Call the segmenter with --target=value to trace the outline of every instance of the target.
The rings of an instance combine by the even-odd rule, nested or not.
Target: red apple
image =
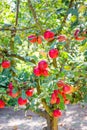
[[[21,105],[26,105],[27,103],[27,99],[22,99],[24,98],[20,97],[18,99],[18,104]]]
[[[26,95],[29,97],[33,96],[34,89],[32,87],[30,90],[29,88],[26,92]]]
[[[80,31],[79,29],[76,29],[74,33],[74,36],[75,38],[79,36],[78,35]]]
[[[70,86],[66,84],[66,85],[63,86],[63,92],[66,94],[70,94],[71,92],[71,90]]]
[[[60,98],[57,98],[56,103],[57,104],[61,103],[60,102]]]
[[[70,100],[66,99],[64,100],[64,104],[69,104],[70,102]]]
[[[42,44],[42,36],[38,36],[37,41],[38,44]]]
[[[67,39],[65,35],[60,35],[59,37],[58,35],[58,40],[59,42],[63,42],[67,40]]]
[[[41,75],[47,77],[45,76],[49,76],[48,70],[44,69],[46,70],[42,70],[41,73]]]
[[[0,99],[0,108],[4,108],[5,106],[5,102],[4,101]]]
[[[15,87],[13,85],[11,81],[8,85],[8,89],[11,90]]]
[[[54,90],[54,92],[53,92],[56,96],[57,97],[60,92],[60,90]]]
[[[65,101],[66,97],[66,94],[63,92],[61,92],[61,94]]]
[[[62,88],[65,84],[63,80],[59,80],[57,83],[57,86],[60,88]]]
[[[57,58],[59,53],[60,52],[56,49],[51,49],[49,52],[49,56],[54,59],[55,58]]]
[[[18,97],[19,93],[20,92],[13,93],[11,89],[8,93],[8,95],[12,97],[13,98],[14,98]]]
[[[51,102],[51,104],[55,104],[57,100],[57,98],[55,94],[56,93],[52,93],[51,98],[50,104]]]
[[[62,112],[58,109],[57,109],[53,111],[53,116],[56,117],[60,117],[62,114]]]
[[[54,32],[53,32],[49,30],[47,30],[44,34],[44,38],[48,41],[50,41],[54,39],[54,34],[55,36]]]
[[[10,68],[11,64],[10,65],[10,61],[6,60],[4,61],[3,61],[1,65],[2,65],[2,67],[6,69],[9,68]]]
[[[29,36],[28,37],[29,42],[33,43],[37,42],[37,36],[33,34]]]
[[[40,67],[35,67],[33,70],[34,75],[37,76],[41,76],[41,72],[39,68]]]
[[[82,41],[86,39],[86,37],[76,37],[75,39],[78,41]]]
[[[48,69],[48,64],[45,60],[41,60],[38,64],[39,69],[42,71],[46,69],[47,67]]]

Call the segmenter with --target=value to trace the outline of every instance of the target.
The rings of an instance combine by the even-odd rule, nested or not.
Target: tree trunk
[[[54,118],[47,117],[47,127],[46,127],[42,130],[58,130],[58,118],[52,117]]]

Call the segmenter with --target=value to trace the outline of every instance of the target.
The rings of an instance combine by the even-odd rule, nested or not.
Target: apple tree
[[[4,0],[0,2],[0,108],[4,108],[6,106],[19,106],[26,105],[25,111],[29,109],[34,112],[47,119],[47,130],[58,130],[58,120],[61,115],[62,117],[62,112],[66,107],[67,104],[71,104],[81,102],[87,102],[87,21],[87,12],[86,8],[87,4],[86,0],[58,0],[26,0]]]

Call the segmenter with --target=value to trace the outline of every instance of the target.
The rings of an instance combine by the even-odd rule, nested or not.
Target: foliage
[[[15,105],[11,103],[13,99],[6,95],[8,84],[12,81],[14,86],[16,90],[21,90],[21,94],[19,95],[26,99],[25,91],[29,88],[34,87],[35,89],[34,95],[32,97],[28,97],[29,101],[27,106],[27,110],[29,108],[33,110],[37,110],[40,106],[41,102],[43,103],[42,99],[45,99],[44,106],[48,113],[47,106],[54,110],[57,107],[63,110],[65,108],[63,100],[60,94],[59,96],[61,100],[60,105],[54,107],[50,104],[50,100],[52,92],[56,89],[58,89],[57,82],[61,79],[75,88],[75,91],[69,96],[68,94],[67,96],[71,103],[76,103],[80,101],[84,102],[85,100],[87,103],[87,45],[87,19],[86,0],[76,0],[78,1],[68,0],[32,0],[32,3],[26,0],[21,0],[20,2],[15,0],[4,0],[0,2],[0,60],[1,64],[3,60],[7,60],[11,61],[11,67],[8,69],[3,69],[0,65],[0,98],[4,99],[8,104]],[[41,60],[45,60],[48,62],[49,70],[49,76],[47,77],[42,76],[38,77],[33,74],[33,69]],[[55,67],[55,63],[53,59],[50,58],[48,54],[49,50],[54,48],[57,48],[59,51],[59,55],[56,59],[57,68]],[[50,41],[45,40],[43,36],[44,32],[49,29],[54,32],[55,36],[54,40]],[[42,44],[38,44],[38,42],[32,43],[29,41],[28,36],[34,34],[37,36],[42,36]],[[76,40],[74,33],[76,29],[80,29],[79,37],[85,37],[85,40]],[[61,35],[61,34],[66,36],[67,40],[59,42],[57,37]],[[40,92],[38,92],[38,83],[40,88]],[[16,103],[17,106],[17,99],[14,99]]]

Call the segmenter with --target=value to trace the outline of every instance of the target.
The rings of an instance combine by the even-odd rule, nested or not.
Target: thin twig
[[[14,30],[19,31],[23,31],[28,30],[32,28],[35,28],[37,26],[34,26],[30,27],[18,28],[14,29],[14,27],[10,28],[0,28],[0,31],[10,31]]]
[[[33,15],[34,19],[36,23],[36,24],[40,30],[43,35],[43,29],[38,19],[35,11],[32,5],[31,0],[28,0],[29,9],[30,9]]]
[[[72,7],[74,0],[71,0],[69,4],[68,11],[67,9],[66,14],[63,19],[61,25],[60,30],[58,30],[58,33],[56,35],[60,33],[61,33],[62,30],[66,22],[67,16],[68,18],[68,12],[71,7]]]
[[[20,0],[17,0],[17,4],[16,17],[16,21],[15,26],[19,25],[18,24],[18,20],[19,8]]]

